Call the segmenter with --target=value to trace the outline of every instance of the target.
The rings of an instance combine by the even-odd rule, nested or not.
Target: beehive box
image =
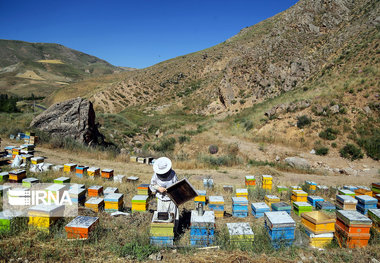
[[[294,213],[298,215],[298,216],[302,216],[300,215],[305,212],[310,212],[312,211],[312,207],[309,203],[305,202],[293,202]]]
[[[104,192],[104,195],[115,193],[119,193],[119,189],[116,187],[106,187],[108,188],[104,189],[103,194]]]
[[[168,213],[168,219],[166,220],[159,219],[159,213],[155,210],[153,216],[152,221],[150,227],[150,245],[161,246],[169,247],[173,246],[174,233],[173,228],[174,230],[174,222],[172,217]]]
[[[0,183],[3,183],[8,181],[9,177],[9,173],[7,172],[1,172],[0,175]]]
[[[127,178],[127,181],[130,182],[137,182],[139,179],[139,177],[135,176],[131,176]]]
[[[309,245],[315,248],[324,248],[330,244],[334,236],[334,233],[332,232],[320,234],[315,234],[306,230],[306,233],[309,238]]]
[[[265,212],[269,212],[270,210],[270,208],[266,203],[262,202],[251,203],[252,214],[255,218],[259,218],[263,217]]]
[[[137,195],[150,195],[150,193],[149,184],[140,184],[139,186],[138,184],[137,191]]]
[[[316,209],[319,210],[324,210],[329,212],[333,211],[337,210],[336,209],[335,205],[330,202],[326,201],[317,201],[316,204]]]
[[[279,202],[277,203],[272,203],[271,205],[272,211],[284,211],[288,213],[290,216],[291,212],[291,205],[287,203],[283,202]]]
[[[316,205],[316,202],[319,201],[324,201],[324,199],[322,197],[318,196],[308,196],[307,198],[307,202],[311,204],[315,209]]]
[[[24,178],[26,178],[26,171],[24,170],[19,169],[17,170],[13,170],[9,172],[9,182],[20,183],[21,183]]]
[[[90,209],[95,212],[99,212],[99,211],[103,210],[104,206],[104,199],[99,197],[91,197],[90,199],[85,202],[85,207]]]
[[[234,188],[233,187],[232,185],[223,185],[223,190],[226,192],[232,193]]]
[[[144,211],[146,211],[148,208],[148,200],[149,196],[147,195],[135,195],[132,199],[132,212],[139,211],[139,212]]]
[[[267,204],[270,208],[273,203],[277,203],[280,202],[280,198],[274,195],[265,195],[264,199],[266,204]]]
[[[223,196],[210,196],[209,199],[209,203],[208,205],[210,210],[215,212],[214,213],[216,218],[223,218],[224,216],[224,200]]]
[[[206,202],[206,190],[196,190],[196,191],[198,195],[198,197],[197,195],[194,199],[194,201],[196,204],[201,203],[205,206]]]
[[[292,202],[307,202],[307,198],[308,194],[305,191],[301,190],[292,190],[292,194],[291,199]]]
[[[114,171],[113,169],[103,169],[101,172],[101,177],[107,179],[113,179]]]
[[[123,197],[124,195],[120,193],[110,193],[106,195],[105,194],[104,200],[105,206],[105,210],[106,212],[110,212],[121,211],[123,208]]]
[[[271,175],[262,175],[262,183],[265,184],[272,184],[273,178]]]
[[[62,205],[37,205],[30,208],[29,207],[28,214],[29,219],[28,223],[30,227],[39,229],[40,230],[47,232],[49,232],[50,228],[59,218],[63,217],[65,207]]]
[[[87,175],[87,171],[89,167],[87,166],[78,165],[77,167],[76,165],[76,176],[80,178],[82,178]]]
[[[70,187],[70,189],[79,188],[86,189],[85,185],[84,184],[80,184],[74,183],[76,184],[71,184]]]
[[[379,201],[375,198],[367,195],[359,195],[355,197],[358,201],[358,203],[356,207],[356,210],[365,215],[367,215],[369,209],[376,209],[377,207],[377,201]]]
[[[279,193],[283,192],[287,192],[289,189],[285,186],[283,186],[279,185],[278,187],[277,185],[277,190]]]
[[[0,233],[15,232],[13,231],[17,229],[17,227],[23,224],[27,224],[25,219],[21,217],[24,215],[23,212],[15,210],[16,211],[10,210],[5,210],[0,212]]]
[[[315,234],[330,233],[335,231],[335,223],[336,221],[335,217],[332,217],[325,214],[319,211],[314,211],[312,212],[308,212],[302,213],[301,217],[301,221],[303,225],[308,231],[313,233]]]
[[[244,188],[240,188],[242,189],[236,189],[236,197],[243,197],[247,199],[248,201],[248,190]]]
[[[51,195],[52,195],[59,200],[61,200],[63,196],[64,192],[65,191],[69,189],[70,188],[66,185],[58,184],[52,184],[44,189],[47,193],[48,199],[50,194]]]
[[[64,167],[63,165],[55,165],[54,167],[53,165],[53,169],[52,167],[53,171],[58,171],[56,172],[61,171],[63,171]]]
[[[31,162],[31,158],[33,158],[33,155],[29,154],[22,154],[21,157],[25,162]]]
[[[245,176],[245,185],[248,187],[254,187],[256,185],[256,181],[255,176],[251,175],[249,176]]]
[[[138,157],[137,159],[137,163],[139,163],[144,164],[145,162],[145,158],[141,157]]]
[[[31,188],[33,184],[35,184],[39,183],[39,179],[35,178],[26,178],[22,180],[22,186],[24,187]]]
[[[206,211],[201,215],[195,210],[191,210],[190,227],[190,246],[203,247],[208,246],[213,244],[215,240],[214,234],[215,232],[215,216],[214,211]]]
[[[127,177],[124,175],[119,175],[121,174],[114,176],[114,182],[118,183],[122,183],[125,182]]]
[[[345,189],[349,190],[353,192],[357,189],[359,188],[356,186],[349,185],[345,185],[344,184],[343,189]]]
[[[0,196],[5,196],[5,195],[7,192],[11,187],[9,186],[0,185]]]
[[[372,196],[372,191],[367,187],[363,186],[359,186],[358,189],[357,189],[353,192],[355,192],[355,195],[365,195]]]
[[[95,185],[90,187],[89,187],[87,191],[88,191],[88,196],[91,197],[98,197],[102,195],[103,193],[103,187],[101,186]]]
[[[89,238],[90,234],[95,228],[99,221],[99,217],[82,216],[78,216],[65,226],[65,228],[67,235],[67,239],[71,240],[72,239],[77,239],[86,240]]]
[[[100,176],[100,168],[96,167],[91,167],[87,169],[87,172],[88,176],[92,178]]]
[[[254,242],[254,233],[249,223],[226,223],[227,228],[228,228],[230,243],[233,244],[250,243]]]
[[[347,195],[337,195],[336,198],[336,208],[340,210],[356,210],[356,206],[358,202],[354,197]]]
[[[64,172],[69,173],[71,173],[75,171],[77,164],[73,163],[67,163],[69,164],[64,164]]]
[[[69,177],[61,177],[54,179],[54,183],[57,184],[69,184],[71,180],[71,178]]]
[[[355,192],[352,191],[347,189],[339,189],[338,191],[339,195],[347,195],[355,197],[353,196],[355,196]]]
[[[290,216],[287,212],[283,211],[278,211],[274,212],[268,212],[264,213],[264,218],[265,226],[273,247],[278,248],[282,246],[290,246],[294,242],[295,236],[295,227],[296,223]]]
[[[136,163],[137,162],[137,158],[139,157],[134,156],[130,156],[130,162],[132,162]]]
[[[380,194],[380,182],[376,183],[372,183],[371,187],[371,191],[372,191],[374,198],[376,194]]]
[[[243,218],[248,216],[248,201],[246,197],[232,197],[232,215],[235,217],[239,217]]]
[[[70,188],[68,192],[71,200],[74,203],[83,205],[85,203],[86,197],[86,190],[82,188],[78,187],[72,187],[74,188]]]

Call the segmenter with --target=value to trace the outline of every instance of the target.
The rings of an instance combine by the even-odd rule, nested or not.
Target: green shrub
[[[311,124],[312,119],[310,118],[306,115],[302,115],[302,116],[297,117],[297,127],[301,129],[302,128],[306,126]]]
[[[186,142],[190,141],[190,137],[189,136],[181,135],[183,136],[179,136],[178,140],[180,144],[184,144],[182,143]]]
[[[347,159],[351,159],[352,161],[358,159],[362,159],[363,157],[363,153],[362,155],[361,149],[352,144],[346,144],[340,151],[340,156]]]
[[[174,138],[164,138],[158,143],[154,145],[153,146],[153,150],[157,151],[158,152],[164,152],[173,151],[176,143],[176,139]]]
[[[334,141],[331,145],[332,148],[336,148],[337,146],[337,145]]]
[[[364,138],[362,138],[357,141],[359,145],[365,149],[367,155],[375,160],[380,160],[380,134],[377,133],[372,136]]]
[[[242,163],[241,162],[241,160],[235,156],[231,155],[224,155],[216,157],[212,156],[204,155],[200,156],[197,158],[202,162],[214,167],[223,166],[231,166]]]
[[[158,247],[156,247],[149,245],[143,245],[137,242],[138,241],[133,241],[135,242],[128,243],[123,246],[120,251],[120,256],[123,257],[129,256],[133,259],[136,259],[140,261],[145,260],[151,255],[151,254],[156,253],[160,250]]]
[[[316,155],[321,155],[323,156],[328,154],[329,149],[326,147],[320,147],[315,149]]]
[[[332,128],[326,128],[325,130],[319,133],[319,137],[327,140],[334,140],[338,137],[336,135],[338,134],[338,130],[336,130]]]
[[[248,131],[252,129],[253,127],[254,126],[252,121],[247,119],[246,118],[243,122],[244,127],[246,131]]]

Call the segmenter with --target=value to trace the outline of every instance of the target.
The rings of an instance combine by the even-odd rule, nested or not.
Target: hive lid
[[[67,163],[69,164],[64,164],[64,166],[69,166],[70,167],[77,166],[77,164],[73,163]]]
[[[212,203],[223,202],[224,204],[224,200],[223,196],[209,196],[209,203]]]
[[[99,219],[99,217],[81,216],[77,216],[76,218],[71,221],[71,222],[66,225],[66,227],[83,228],[88,228],[98,221]]]
[[[136,181],[140,178],[136,176],[131,176],[127,178],[128,180],[132,181]]]
[[[102,172],[110,173],[114,171],[113,169],[103,169]]]
[[[98,205],[104,201],[104,199],[99,197],[94,197],[90,198],[87,202],[86,200],[86,204],[91,204]]]
[[[348,210],[337,210],[336,214],[338,218],[342,220],[345,224],[349,225],[356,224],[367,224],[371,225],[372,223],[372,221],[368,218],[362,214],[356,211]]]
[[[249,223],[226,223],[230,236],[237,235],[254,235],[254,233]]]
[[[10,210],[6,209],[8,210],[4,210],[0,212],[0,219],[4,219],[9,220],[16,217],[20,217],[24,215],[24,212],[16,210]]]
[[[22,180],[22,182],[26,182],[33,183],[39,182],[39,179],[35,178],[26,178]]]
[[[337,195],[336,198],[338,200],[346,204],[346,203],[349,204],[347,203],[357,204],[358,201],[353,197],[349,195]]]
[[[52,185],[51,185],[46,188],[45,187],[45,191],[62,191],[67,189],[67,186],[63,184],[54,184]]]
[[[134,201],[138,202],[139,201],[146,201],[148,199],[148,195],[136,195],[132,198],[132,202]]]
[[[17,169],[18,170],[13,170],[8,173],[10,174],[19,174],[26,173],[26,171],[25,170]]]
[[[290,226],[291,227],[295,226],[295,222],[287,212],[283,211],[276,211],[274,212],[265,212],[264,215],[265,220],[270,227],[273,228],[288,227]]]
[[[121,193],[111,193],[107,194],[104,198],[104,201],[109,202],[118,202],[119,200],[123,198],[123,194]]]
[[[85,189],[85,185],[83,184],[79,184],[75,183],[75,184],[70,185],[70,189],[76,188],[80,188]]]
[[[291,207],[290,204],[289,204],[285,202],[277,202],[279,203],[275,203],[271,204],[272,208],[276,208],[278,210],[288,210],[290,209],[291,211]]]
[[[270,175],[262,175],[263,180],[264,178],[266,179],[270,179],[274,178]]]
[[[102,186],[94,185],[95,186],[91,186],[87,189],[90,190],[94,190],[98,191],[103,188]]]
[[[54,181],[65,181],[70,180],[70,177],[61,177],[54,179]]]
[[[187,179],[185,178],[168,187],[166,192],[169,197],[176,205],[177,206],[181,205],[191,200],[197,196],[199,196],[198,195],[196,191]]]
[[[10,174],[7,172],[0,172],[0,176],[6,176]]]
[[[280,198],[274,195],[265,195],[265,198],[269,200],[272,199],[276,199],[276,200],[280,199]]]
[[[270,207],[264,202],[255,202],[257,203],[252,203],[251,206],[253,208],[256,210],[260,210],[265,209],[269,211],[270,209]]]
[[[198,216],[198,211],[194,210],[192,210],[191,213],[191,224],[198,224],[196,225],[203,224],[215,224],[215,216],[214,211],[204,211],[204,214],[200,216],[199,214]]]
[[[255,180],[255,176],[251,175],[249,175],[244,177],[246,178],[244,179],[249,180]]]
[[[232,202],[236,204],[248,204],[248,202],[247,198],[243,197],[232,197]]]
[[[118,188],[116,187],[107,187],[103,192],[105,193],[103,194],[117,193],[118,192]]]
[[[206,196],[206,190],[196,190],[197,194],[199,195]]]
[[[318,196],[308,196],[309,199],[316,201],[316,200],[320,200],[320,201],[324,200],[322,197]]]
[[[88,170],[88,171],[93,172],[97,171],[95,170],[100,170],[100,168],[98,167],[90,167]]]
[[[248,190],[244,188],[239,188],[241,189],[236,189],[236,193],[239,194],[237,193],[241,194],[240,193],[244,194],[248,194]]]
[[[80,195],[86,192],[86,190],[82,188],[76,187],[74,188],[70,188],[68,192],[70,196],[75,195]]]
[[[333,223],[336,221],[335,217],[332,217],[325,214],[320,211],[313,211],[311,212],[306,212],[302,213],[301,217],[313,223],[314,224],[324,224]]]
[[[32,207],[28,209],[28,212],[38,212],[47,213],[50,215],[54,215],[63,211],[65,207],[63,206],[65,205],[52,205],[54,204],[48,205],[41,204]]]
[[[377,204],[378,200],[376,198],[366,195],[360,195],[355,197],[360,203],[369,204]]]
[[[380,223],[380,209],[369,209],[368,212],[368,216],[373,220],[379,223]]]
[[[355,195],[355,193],[347,189],[341,189],[338,191],[344,195]]]
[[[293,205],[296,207],[312,207],[312,205],[306,202],[293,202]]]

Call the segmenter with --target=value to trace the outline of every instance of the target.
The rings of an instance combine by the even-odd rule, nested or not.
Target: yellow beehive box
[[[195,197],[194,200],[196,202],[206,202],[206,196],[199,195]]]
[[[95,177],[100,176],[100,168],[96,167],[89,167],[91,168],[87,169],[87,175],[91,177]]]
[[[64,172],[69,173],[74,172],[76,168],[77,164],[71,163],[67,163],[69,164],[64,164]]]
[[[306,212],[302,213],[301,217],[301,221],[304,226],[308,231],[313,233],[316,234],[321,234],[326,233],[335,232],[335,223],[336,221],[335,217],[332,217],[327,215],[320,211],[314,211],[310,212]]]
[[[270,208],[273,203],[276,203],[280,202],[280,198],[274,195],[265,195],[265,202]]]
[[[319,248],[324,248],[331,243],[332,240],[334,235],[333,233],[326,233],[317,235],[310,233],[309,236],[309,243],[312,247]]]
[[[272,184],[273,177],[270,175],[262,175],[262,184]]]
[[[243,197],[248,199],[248,190],[244,188],[240,188],[242,189],[236,189],[236,197]]]

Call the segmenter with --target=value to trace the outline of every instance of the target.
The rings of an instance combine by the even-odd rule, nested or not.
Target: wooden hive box
[[[53,171],[58,171],[56,172],[63,171],[64,167],[63,165],[55,165],[52,167]]]
[[[306,234],[308,235],[309,239],[309,245],[315,248],[324,248],[330,244],[334,236],[334,234],[333,232],[320,234],[315,234],[306,230]]]
[[[119,189],[116,187],[108,187],[103,191],[104,195],[105,195],[113,193],[119,193]]]
[[[0,175],[0,183],[3,183],[8,181],[9,177],[9,173],[7,172],[1,172]]]
[[[113,169],[103,169],[101,172],[101,177],[107,179],[113,179],[114,171]]]
[[[223,190],[226,192],[232,193],[234,188],[232,185],[223,185]]]
[[[254,241],[254,233],[249,223],[226,223],[226,225],[228,229],[230,241],[231,245],[233,243],[250,243]]]
[[[67,233],[67,238],[70,239],[81,239],[85,240],[89,238],[90,233],[94,230],[99,221],[99,217],[81,216],[77,216],[77,217],[70,222],[70,223],[65,226],[65,229]]]
[[[139,157],[134,156],[130,156],[130,162],[136,163],[137,162],[137,158]]]
[[[245,176],[245,185],[248,187],[252,187],[256,185],[256,181],[255,176],[251,175],[249,176]]]
[[[256,202],[251,204],[252,214],[255,218],[259,218],[263,217],[265,212],[269,212],[270,211],[270,207],[264,202]]]
[[[65,207],[62,205],[37,205],[30,208],[29,208],[28,212],[29,220],[28,222],[29,226],[37,228],[45,231],[49,231],[50,226],[56,222],[59,218],[63,217]]]
[[[26,178],[22,180],[22,186],[24,187],[31,188],[33,184],[35,184],[39,183],[39,179],[35,178]]]
[[[277,203],[280,202],[280,198],[274,195],[265,195],[265,198],[264,199],[266,204],[267,204],[270,208],[273,203]]]
[[[100,168],[96,167],[91,167],[87,169],[87,172],[88,176],[93,177],[101,176],[100,175]]]
[[[174,226],[174,221],[170,214],[168,214],[168,219],[164,220],[160,220],[158,216],[160,214],[156,211],[155,210],[153,216],[152,221],[150,227],[150,236],[161,237],[173,237],[174,239],[174,230],[173,232]]]
[[[30,159],[34,156],[30,154],[22,154],[21,157],[25,162],[28,162],[32,160]]]
[[[69,164],[64,164],[64,172],[69,173],[71,173],[75,171],[77,164],[73,163],[67,163]]]
[[[91,197],[98,197],[102,195],[103,193],[103,187],[101,186],[95,185],[90,187],[89,187],[87,191],[88,191],[88,196]]]
[[[91,197],[90,199],[85,202],[85,207],[90,209],[95,212],[99,212],[99,211],[103,210],[104,206],[104,199],[99,197]]]
[[[347,195],[337,195],[336,198],[336,205],[337,209],[342,210],[356,210],[356,206],[358,202],[354,197]]]
[[[43,163],[45,158],[43,157],[35,157],[31,158],[31,163],[35,165],[41,163]]]
[[[90,167],[86,166],[83,166],[80,165],[76,166],[76,176],[80,178],[84,178],[82,177],[85,176],[87,173],[88,168]]]
[[[216,218],[220,218],[224,217],[224,200],[223,196],[210,196],[209,199],[209,209],[214,212]]]
[[[86,190],[82,188],[78,187],[72,187],[74,188],[70,188],[68,192],[72,202],[78,204],[84,204],[86,199]]]
[[[124,175],[117,175],[115,176],[114,177],[114,182],[121,183],[125,182],[127,177]]]
[[[18,223],[21,224],[25,223],[26,224],[25,220],[22,219],[24,218],[20,218],[24,215],[22,211],[18,211],[4,210],[0,212],[0,233],[13,232],[13,230],[17,228]]]
[[[352,190],[344,189],[339,189],[338,191],[339,195],[347,195],[355,197],[353,196],[355,196],[355,192],[350,191]]]
[[[192,200],[194,198],[198,195],[196,191],[187,179],[183,179],[179,181],[168,187],[166,192],[167,194],[170,198],[176,205],[177,206],[181,205],[188,201]]]
[[[110,193],[106,195],[105,196],[104,200],[105,206],[105,211],[111,212],[118,211],[122,210],[123,206],[123,194],[119,193]]]
[[[365,195],[372,196],[372,192],[368,187],[364,187],[362,186],[360,187],[354,191],[355,193],[355,195]]]
[[[71,180],[71,178],[69,177],[61,177],[54,179],[54,183],[57,184],[69,184]]]
[[[52,184],[44,189],[48,196],[48,198],[51,193],[56,199],[57,197],[60,201],[63,196],[64,191],[68,190],[69,188],[69,186],[68,185],[58,184]]]
[[[26,178],[26,171],[24,170],[19,169],[17,170],[13,170],[9,172],[9,182],[13,182],[18,183],[22,182],[23,179]]]
[[[313,233],[315,234],[330,233],[335,231],[335,224],[336,220],[335,217],[332,217],[325,214],[319,211],[311,211],[313,212],[308,212],[302,213],[301,217],[301,221],[303,225],[308,231]]]
[[[373,227],[376,231],[380,233],[380,209],[369,209],[368,212],[368,216],[372,221],[373,223]]]
[[[319,201],[324,201],[324,199],[322,197],[318,196],[308,196],[307,198],[307,202],[311,204],[315,209],[316,205],[316,202]]]
[[[236,197],[244,197],[248,199],[248,189],[242,188],[238,189],[236,189]]]
[[[371,188],[372,194],[373,192],[373,196],[374,198],[376,194],[380,194],[380,182],[376,183],[372,183]]]
[[[146,211],[148,208],[148,202],[147,204],[148,196],[146,195],[135,195],[132,199],[132,212],[137,211]]]
[[[301,216],[302,213],[307,212],[311,212],[313,207],[308,203],[306,202],[293,202],[294,213],[298,215],[299,216]]]
[[[271,205],[272,211],[286,211],[289,215],[291,212],[291,205],[287,203],[283,202],[279,202],[275,203],[272,203]]]
[[[150,193],[149,184],[140,184],[139,186],[138,184],[137,191],[137,195],[149,195]]]
[[[139,179],[139,177],[135,176],[129,176],[131,177],[127,177],[127,181],[130,182],[137,182]]]

